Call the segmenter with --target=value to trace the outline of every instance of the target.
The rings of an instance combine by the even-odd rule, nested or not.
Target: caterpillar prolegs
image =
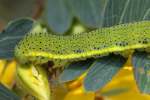
[[[149,48],[150,46],[150,21],[142,21],[140,22],[130,23],[118,25],[111,27],[103,28],[90,32],[71,35],[65,36],[61,36],[53,35],[47,32],[41,33],[28,33],[20,43],[16,46],[15,51],[15,56],[21,61],[26,61],[35,62],[41,64],[48,61],[52,61],[56,64],[59,64],[63,62],[69,62],[77,60],[77,61],[83,59],[89,58],[97,56],[101,56],[107,54],[117,52],[126,52],[132,50],[143,48]]]

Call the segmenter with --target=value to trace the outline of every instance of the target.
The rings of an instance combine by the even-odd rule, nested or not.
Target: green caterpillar
[[[53,61],[54,63],[59,65],[60,64],[64,62],[71,62],[76,60],[80,60],[92,57],[99,56],[115,52],[122,52],[143,48],[149,48],[150,46],[150,21],[142,21],[140,22],[124,24],[119,25],[107,28],[103,28],[87,33],[82,33],[73,35],[65,36],[59,36],[50,34],[46,32],[44,33],[31,33],[27,34],[21,42],[16,46],[15,51],[15,55],[20,61],[24,62],[28,61],[29,62],[41,64],[49,61]]]

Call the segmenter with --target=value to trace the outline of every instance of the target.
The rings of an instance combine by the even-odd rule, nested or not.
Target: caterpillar
[[[58,64],[58,65],[64,62],[69,62],[76,61],[93,57],[98,56],[102,56],[106,54],[118,52],[122,52],[143,48],[149,48],[150,46],[150,21],[139,21],[141,22],[136,22],[132,23],[122,24],[110,27],[107,27],[99,29],[89,32],[81,33],[72,35],[62,36],[54,35],[47,32],[43,33],[28,33],[24,38],[24,39],[19,42],[15,49],[15,54],[16,58],[23,62],[31,62],[41,64],[49,61],[53,61],[55,63],[53,64]]]

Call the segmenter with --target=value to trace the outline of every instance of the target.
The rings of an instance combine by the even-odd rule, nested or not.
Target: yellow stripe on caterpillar
[[[73,54],[61,55],[55,54],[57,55],[53,54],[52,54],[44,52],[39,52],[33,51],[35,52],[31,52],[28,54],[26,54],[26,56],[33,57],[34,56],[38,57],[41,56],[49,58],[51,60],[58,60],[56,59],[64,60],[79,59],[81,58],[79,57],[90,57],[95,55],[99,55],[107,53],[118,52],[126,50],[130,50],[134,49],[143,48],[150,47],[150,43],[149,45],[145,45],[137,44],[138,45],[129,46],[122,48],[124,47],[120,48],[122,47],[115,47],[106,49],[108,48],[105,49],[107,50],[104,49],[101,51],[96,50],[98,51],[91,51],[78,54]]]

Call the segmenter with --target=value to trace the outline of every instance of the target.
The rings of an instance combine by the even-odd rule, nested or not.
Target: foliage
[[[89,28],[97,28],[106,26],[110,26],[123,23],[139,21],[144,20],[149,20],[150,18],[150,12],[149,8],[150,2],[149,0],[48,0],[47,5],[47,9],[45,13],[46,16],[45,19],[48,23],[51,29],[55,32],[61,33],[61,34],[65,32],[70,28],[72,21],[74,17],[78,19],[81,23]]]
[[[14,49],[16,45],[24,36],[24,35],[32,29],[33,21],[34,20],[28,19],[17,19],[19,20],[15,20],[9,23],[6,27],[0,34],[0,58],[5,59],[12,59],[14,56]]]
[[[133,54],[132,63],[133,61],[134,72],[134,76],[136,80],[138,86],[141,92],[146,93],[150,93],[150,88],[149,84],[150,84],[149,78],[150,78],[149,76],[150,72],[150,59],[149,54],[148,54],[144,52],[136,52]]]
[[[13,100],[20,100],[20,98],[15,94],[3,85],[1,83],[0,85],[0,100],[10,100],[8,99]]]

